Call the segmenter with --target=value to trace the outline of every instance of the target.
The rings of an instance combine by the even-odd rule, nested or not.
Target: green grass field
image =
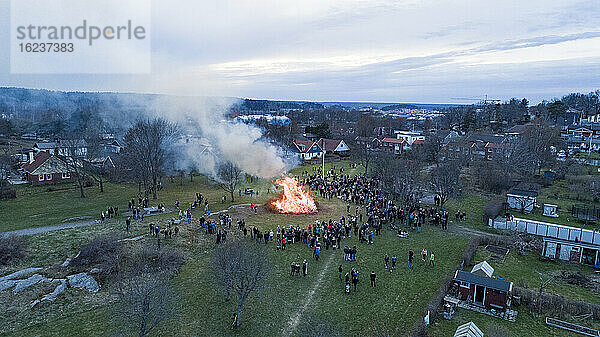
[[[460,260],[469,238],[426,226],[421,234],[411,231],[408,239],[399,238],[385,227],[373,245],[360,244],[354,235],[342,243],[358,247],[358,262],[344,262],[342,250],[324,250],[319,261],[312,260],[312,250],[301,244],[288,245],[287,251],[276,251],[274,243],[269,243],[267,250],[271,271],[266,288],[249,299],[245,305],[242,324],[235,332],[229,329],[236,306],[235,299],[227,303],[214,283],[210,262],[215,245],[214,237],[198,234],[194,244],[188,244],[189,231],[195,228],[194,224],[183,226],[180,236],[164,243],[182,250],[187,258],[183,268],[171,281],[178,298],[177,314],[153,331],[152,336],[300,336],[303,326],[316,322],[325,322],[344,336],[370,336],[374,330],[394,336],[403,336],[423,317],[425,308],[445,277],[451,274]],[[1,336],[82,336],[113,335],[117,329],[112,308],[115,298],[107,285],[95,294],[71,289],[59,296],[57,300],[29,310],[30,301],[54,289],[49,285],[37,285],[16,296],[10,291],[0,291],[0,316],[3,320],[0,330]],[[97,188],[87,188],[87,198],[79,199],[77,189],[48,192],[46,187],[19,186],[19,199],[1,203],[0,231],[55,224],[76,216],[97,216],[106,206],[117,205],[125,211],[129,199],[137,194],[137,185],[107,184],[105,192],[101,194]],[[69,256],[75,255],[82,245],[98,235],[117,232],[124,236],[124,217],[119,217],[101,224],[28,237],[29,255],[17,265],[0,268],[0,276],[31,266],[45,267],[44,274],[51,277],[63,277],[64,271],[57,267]],[[494,325],[505,327],[513,336],[570,336],[564,332],[544,325],[543,317],[534,317],[524,308],[517,308],[519,315],[515,324],[461,309],[452,321],[447,321],[440,317],[428,330],[431,336],[451,336],[459,324],[472,320],[485,332]],[[346,213],[346,204],[336,199],[328,200],[317,198],[321,212],[310,215],[282,215],[260,211],[257,215],[243,210],[232,217],[244,216],[248,226],[256,226],[263,230],[292,225],[306,226],[316,220],[338,219]],[[583,267],[539,260],[539,253],[522,256],[512,252],[503,264],[491,262],[497,273],[519,285],[537,286],[537,271],[565,270],[591,272]],[[221,204],[220,199],[224,192],[205,177],[196,177],[192,183],[187,177],[183,182],[164,180],[165,188],[151,204],[165,203],[169,208],[177,198],[182,204],[195,198],[195,193],[200,192],[208,197],[213,211],[224,209],[232,205],[231,201]],[[458,224],[482,231],[495,232],[482,222],[482,209],[489,198],[470,192],[445,204],[452,217],[456,210],[467,212],[467,220]],[[571,286],[563,282],[554,282],[546,290],[569,297],[600,303],[596,296],[587,288]],[[346,295],[336,273],[340,263],[345,273],[353,267],[358,268],[361,280],[357,292]],[[260,193],[258,198],[243,197],[232,204],[253,203],[262,204],[274,197],[271,181],[261,180],[249,185]],[[134,222],[132,236],[147,233],[148,222],[163,223],[175,214],[162,214]],[[309,276],[289,276],[289,264],[309,260]],[[419,253],[423,247],[436,252],[436,266],[432,269],[420,260]],[[353,168],[349,161],[326,163],[326,169],[344,167],[344,174],[362,173],[361,167]],[[397,255],[399,263],[392,274],[383,267],[383,255]],[[294,175],[301,175],[303,171],[320,173],[320,165],[305,165],[289,172]],[[407,270],[407,256],[410,248],[416,253],[414,271]],[[368,275],[373,270],[377,275],[377,287],[370,288]],[[491,258],[485,250],[479,249],[475,261]],[[201,211],[194,210],[196,221]],[[147,237],[145,243],[154,244]]]
[[[600,297],[589,288],[568,283],[565,279],[561,278],[559,274],[564,271],[573,273],[578,272],[588,276],[594,274],[594,270],[587,266],[559,261],[541,260],[539,252],[531,252],[527,255],[521,255],[512,249],[502,264],[500,261],[493,261],[492,254],[480,246],[474,258],[475,263],[486,260],[495,270],[494,275],[501,276],[505,279],[511,281],[517,286],[534,289],[538,289],[540,284],[539,273],[547,275],[556,275],[555,279],[544,290],[548,292],[577,300],[600,304]]]
[[[500,327],[509,333],[509,337],[530,337],[534,336],[555,337],[574,337],[583,335],[573,333],[557,328],[549,326],[545,324],[545,317],[531,315],[526,307],[521,306],[514,308],[519,312],[515,323],[472,311],[463,309],[458,309],[457,313],[453,316],[452,320],[446,320],[441,318],[432,324],[428,329],[429,335],[437,337],[453,336],[457,327],[465,323],[472,321],[480,328],[485,335],[494,327]],[[592,326],[587,322],[577,322],[585,326]]]
[[[515,210],[513,213],[516,217],[521,217],[534,220],[559,224],[564,225],[592,229],[600,229],[597,224],[591,223],[575,218],[571,214],[572,205],[577,205],[593,207],[594,204],[588,191],[583,190],[579,191],[572,191],[569,186],[566,180],[555,181],[551,186],[542,189],[537,199],[537,204],[541,207],[534,209],[533,213],[525,214],[521,214]],[[559,217],[557,218],[548,217],[543,215],[543,204],[550,204],[557,205]]]
[[[0,232],[28,228],[59,224],[75,217],[91,217],[98,220],[101,212],[112,206],[119,207],[120,212],[127,211],[128,201],[134,198],[137,204],[138,188],[137,184],[121,184],[105,183],[104,192],[100,193],[99,187],[90,187],[85,189],[86,198],[80,198],[79,190],[70,184],[66,184],[51,186],[33,186],[25,185],[17,186],[17,198],[0,202]],[[195,192],[201,192],[208,198],[212,211],[219,210],[232,205],[229,195],[226,203],[221,204],[221,198],[226,192],[203,176],[197,176],[192,183],[189,177],[182,180],[175,178],[172,182],[169,178],[163,180],[164,187],[158,194],[158,200],[149,199],[152,206],[162,202],[168,208],[173,208],[175,200],[179,200],[182,207],[188,202],[195,200]],[[260,180],[250,184],[243,183],[240,187],[243,191],[246,186],[259,191],[259,196],[250,197],[243,194],[241,198],[235,192],[235,204],[255,202],[263,202],[275,196],[273,192],[272,182]],[[60,190],[48,191],[49,187]],[[267,195],[268,187],[271,193]]]
[[[354,235],[342,244],[358,245],[358,262],[344,262],[342,250],[324,250],[319,261],[312,260],[312,250],[301,244],[289,245],[287,251],[276,251],[273,242],[268,245],[268,259],[272,267],[267,288],[246,302],[242,326],[236,331],[229,330],[236,303],[224,301],[223,296],[215,287],[210,268],[211,253],[215,245],[213,238],[199,234],[194,245],[185,244],[188,228],[184,226],[181,235],[166,243],[180,248],[186,254],[186,261],[181,271],[173,278],[172,283],[180,300],[177,310],[177,315],[153,332],[153,336],[175,335],[180,336],[282,336],[285,329],[298,336],[302,325],[322,319],[345,336],[365,336],[373,329],[389,331],[393,335],[404,335],[423,315],[427,304],[444,279],[459,261],[468,239],[426,226],[421,234],[412,231],[408,239],[398,238],[393,231],[384,229],[381,236],[376,236],[374,245],[359,244]],[[27,306],[30,300],[49,290],[44,286],[34,286],[31,290],[20,295],[4,292],[0,293],[0,302],[11,309],[0,330],[0,334],[20,336],[107,335],[113,333],[111,303],[114,298],[105,286],[95,295],[82,291],[69,290],[53,303],[29,310]],[[30,237],[30,255],[18,265],[0,270],[2,275],[18,269],[35,265],[49,268],[47,273],[58,273],[56,266],[67,257],[76,254],[80,246],[95,236],[114,231],[123,231],[123,219],[118,218],[101,225],[49,233]],[[293,224],[307,225],[317,220],[336,219],[345,214],[346,204],[340,201],[319,199],[322,211],[313,215],[284,215],[268,213],[250,214],[247,218],[247,225],[255,225],[262,229],[274,229],[277,225],[286,226]],[[218,195],[215,187],[199,183],[187,187],[167,186],[162,198],[170,205],[176,197],[182,200],[191,199],[196,191]],[[358,268],[361,280],[357,292],[346,295],[338,278],[337,269],[341,263],[345,272],[354,267]],[[309,260],[309,274],[306,278],[289,276],[289,263]],[[144,223],[136,222],[132,236],[146,232],[147,222],[162,222],[171,215],[167,214],[144,219]],[[417,257],[423,246],[436,253],[436,267],[429,267]],[[383,267],[383,255],[397,255],[399,263],[392,274]],[[413,249],[417,256],[414,270],[409,272],[406,261],[409,249]],[[377,288],[369,287],[368,275],[373,270],[377,275]],[[292,317],[299,317],[297,329],[289,329]],[[64,209],[60,216],[68,214]]]

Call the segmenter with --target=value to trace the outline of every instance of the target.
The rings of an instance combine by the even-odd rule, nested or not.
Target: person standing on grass
[[[392,269],[395,268],[396,262],[397,262],[397,258],[394,254],[394,256],[392,256]]]
[[[375,283],[376,275],[374,271],[372,271],[370,275],[371,286],[374,287],[375,287]]]
[[[426,262],[428,253],[426,248],[423,248],[421,254],[422,254],[422,258],[423,262]]]
[[[434,266],[435,262],[434,253],[433,250],[430,255],[429,264],[430,266]]]
[[[341,264],[340,264],[338,269],[339,275],[339,280],[342,281],[342,275],[343,269]]]
[[[412,250],[409,250],[408,263],[409,269],[412,270],[413,270],[413,260],[414,254]]]
[[[128,234],[130,231],[131,220],[129,216],[126,220],[126,230]]]
[[[308,263],[307,263],[306,259],[304,259],[302,267],[303,275],[305,278],[307,275],[307,267]]]
[[[352,271],[352,282],[354,290],[355,291],[357,290],[358,276],[358,272],[357,270],[353,268]]]
[[[385,268],[388,269],[389,259],[390,259],[388,254],[386,252],[386,254],[384,258],[385,264]]]

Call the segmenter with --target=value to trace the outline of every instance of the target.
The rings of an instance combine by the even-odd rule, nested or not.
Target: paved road
[[[87,220],[89,221],[75,222],[67,223],[56,225],[47,226],[34,228],[29,228],[18,230],[5,232],[1,232],[0,236],[4,237],[13,235],[20,236],[27,236],[39,234],[54,231],[89,226],[100,222],[97,220]]]

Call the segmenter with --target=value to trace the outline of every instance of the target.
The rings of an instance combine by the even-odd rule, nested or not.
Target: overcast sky
[[[491,98],[527,97],[532,102],[558,97],[573,91],[588,92],[600,88],[600,7],[596,1],[504,0],[483,1],[437,0],[298,0],[290,1],[278,0],[152,1],[152,73],[148,75],[10,75],[9,0],[0,0],[0,40],[5,48],[0,48],[0,85],[69,90],[88,90],[146,92],[192,95],[213,95],[292,100],[342,101],[427,102],[472,103],[458,98],[481,97],[486,94]]]

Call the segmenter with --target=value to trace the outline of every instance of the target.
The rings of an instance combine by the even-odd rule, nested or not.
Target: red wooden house
[[[28,161],[20,167],[24,170],[25,180],[26,180],[33,185],[67,183],[66,182],[74,182],[74,175],[71,171],[66,163],[57,157],[50,154],[49,152],[42,151],[34,155],[30,151]]]
[[[487,308],[504,309],[510,307],[510,302],[513,285],[514,284],[500,279],[482,276],[477,274],[457,270],[454,277],[454,281],[459,285],[459,296],[461,300],[467,301]]]

